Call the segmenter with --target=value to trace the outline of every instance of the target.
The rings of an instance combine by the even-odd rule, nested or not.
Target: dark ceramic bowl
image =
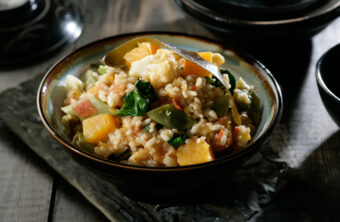
[[[323,102],[328,112],[332,118],[337,124],[340,128],[340,96],[339,77],[340,71],[339,73],[340,51],[340,44],[338,44],[325,53],[319,60],[317,64],[316,73],[316,78],[319,91]]]
[[[320,31],[336,18],[340,15],[340,1],[336,0],[301,0],[279,1],[247,0],[240,1],[236,0],[174,0],[177,4],[189,17],[211,30],[216,31],[221,34],[225,33],[229,35],[232,34],[241,37],[247,36],[267,38],[269,37],[293,36],[299,35],[310,36]]]
[[[207,185],[211,185],[213,180],[229,177],[229,169],[234,172],[235,167],[251,154],[255,152],[270,134],[272,130],[279,120],[282,110],[282,97],[279,85],[269,71],[258,61],[225,44],[201,37],[176,33],[134,33],[115,36],[94,42],[82,47],[55,64],[46,74],[42,81],[38,91],[37,100],[38,109],[42,122],[50,133],[83,164],[114,183],[122,190],[129,194],[134,194],[135,197],[140,195],[149,197],[168,198],[178,198],[175,193],[187,193]],[[171,44],[191,50],[220,52],[226,59],[226,65],[237,77],[242,76],[246,82],[253,85],[257,94],[262,102],[263,109],[262,118],[251,143],[248,147],[239,152],[220,157],[213,161],[201,164],[179,167],[171,167],[167,168],[161,167],[145,167],[129,165],[102,158],[73,146],[70,140],[61,129],[61,119],[62,113],[60,109],[63,105],[63,101],[65,97],[65,76],[69,74],[78,76],[83,72],[87,65],[97,61],[115,47],[134,37],[149,36]]]

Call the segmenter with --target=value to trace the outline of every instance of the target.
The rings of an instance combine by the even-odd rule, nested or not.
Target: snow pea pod
[[[151,119],[160,124],[169,128],[172,128],[182,130],[187,129],[192,127],[196,122],[195,120],[191,118],[183,112],[177,109],[172,105],[171,104],[167,104],[159,107],[148,112],[147,114]]]
[[[222,117],[227,115],[229,111],[230,105],[230,96],[226,94],[222,96],[215,100],[210,108],[215,111],[218,117]]]

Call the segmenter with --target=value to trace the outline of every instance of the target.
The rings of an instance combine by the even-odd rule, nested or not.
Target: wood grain
[[[51,212],[51,221],[75,221],[90,222],[99,221],[103,222],[108,221],[106,217],[97,209],[92,206],[78,191],[58,176],[56,178],[56,186],[57,186],[53,208],[53,212]]]
[[[0,188],[0,221],[6,221],[10,222],[15,221],[47,221],[49,210],[53,180],[52,172],[48,166],[39,158],[23,143],[13,134],[0,122]]]

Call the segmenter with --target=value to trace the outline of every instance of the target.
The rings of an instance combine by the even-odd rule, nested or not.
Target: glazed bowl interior
[[[226,62],[223,66],[229,69],[234,74],[236,78],[241,77],[248,83],[254,86],[254,90],[261,100],[262,106],[262,117],[255,134],[249,146],[240,152],[219,158],[211,162],[197,165],[207,165],[216,162],[234,159],[250,151],[263,142],[279,119],[282,109],[282,99],[280,89],[277,83],[271,74],[262,64],[248,56],[226,45],[205,38],[175,33],[142,33],[138,34],[129,34],[116,36],[98,41],[82,47],[60,61],[47,72],[41,83],[38,93],[37,99],[38,111],[45,126],[56,139],[72,151],[84,157],[110,165],[144,169],[149,167],[129,166],[99,157],[92,153],[79,149],[71,144],[71,139],[62,131],[61,118],[63,114],[60,108],[63,106],[63,102],[66,96],[65,87],[65,80],[67,75],[79,76],[87,69],[89,64],[97,62],[100,59],[112,49],[130,39],[143,36],[149,36],[185,49],[200,51],[211,51],[220,53],[225,57]],[[172,167],[177,169],[187,167]]]

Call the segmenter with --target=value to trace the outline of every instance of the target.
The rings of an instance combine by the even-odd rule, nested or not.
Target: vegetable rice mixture
[[[150,42],[144,42],[124,55],[125,66],[113,67],[101,63],[91,64],[85,73],[79,79],[70,74],[66,78],[66,87],[67,95],[62,110],[65,114],[62,118],[65,133],[73,139],[72,143],[77,147],[105,158],[134,165],[157,167],[167,166],[169,167],[196,164],[214,160],[216,156],[223,155],[239,151],[249,144],[256,127],[260,120],[261,112],[259,99],[248,84],[240,77],[237,81],[229,70],[220,68],[229,90],[225,89],[221,83],[207,71],[195,64],[166,49],[160,48]],[[226,61],[220,53],[204,52],[198,52],[202,58],[220,67]],[[231,111],[232,107],[231,99],[234,99],[242,124],[236,124]]]

